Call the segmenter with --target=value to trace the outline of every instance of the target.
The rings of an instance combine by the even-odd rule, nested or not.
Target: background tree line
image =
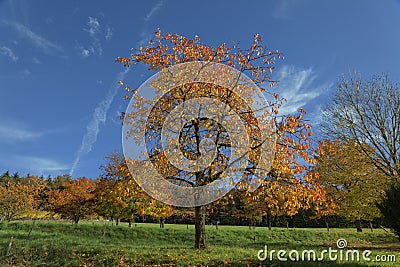
[[[330,227],[356,227],[360,232],[363,224],[369,227],[392,226],[385,223],[379,208],[384,202],[385,189],[390,189],[384,176],[369,169],[368,158],[358,153],[355,144],[325,141],[320,143],[315,167],[309,171],[322,187],[317,190],[311,190],[298,184],[292,184],[297,179],[276,179],[267,181],[250,196],[245,190],[233,190],[221,199],[206,206],[206,223],[214,225],[246,225],[250,227],[261,226],[269,228],[276,227],[326,227],[328,231]],[[7,171],[0,176],[0,219],[6,221],[21,219],[66,219],[77,223],[83,219],[106,219],[115,221],[116,226],[121,221],[128,222],[130,227],[134,222],[158,222],[163,229],[165,223],[194,224],[194,208],[181,208],[169,206],[151,198],[139,187],[131,176],[121,153],[115,152],[106,157],[106,162],[101,168],[103,173],[96,179],[81,178],[75,179],[68,175],[44,178],[33,175],[20,176],[16,173],[12,175]]]

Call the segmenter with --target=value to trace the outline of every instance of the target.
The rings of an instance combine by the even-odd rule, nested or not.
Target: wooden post
[[[6,256],[9,256],[11,251],[13,240],[13,236],[11,236],[7,251]]]

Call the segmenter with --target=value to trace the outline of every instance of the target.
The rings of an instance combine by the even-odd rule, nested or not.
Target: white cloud
[[[311,121],[311,123],[314,127],[318,125],[322,122],[323,118],[322,113],[323,115],[323,112],[322,105],[317,105],[314,109],[309,115],[310,118],[312,118]]]
[[[277,72],[279,82],[278,89],[279,95],[287,100],[287,102],[285,102],[280,110],[280,114],[288,114],[295,113],[300,108],[304,107],[307,103],[321,95],[325,91],[332,85],[315,85],[314,82],[317,76],[312,68],[305,69],[301,69],[293,66],[284,66]]]
[[[54,23],[54,16],[50,16],[45,18],[45,22],[46,24],[50,24]]]
[[[43,52],[49,53],[56,54],[62,53],[64,51],[62,47],[50,41],[45,38],[34,32],[26,26],[23,25],[15,22],[11,22],[13,23],[5,23],[8,25],[12,26],[20,35],[28,40],[35,46],[43,50]]]
[[[100,24],[97,18],[94,18],[89,16],[88,19],[90,20],[87,23],[87,27],[89,28],[84,28],[83,30],[88,32],[90,36],[94,37],[97,33],[100,33]]]
[[[38,58],[34,57],[33,56],[32,61],[36,64],[40,64],[41,62]]]
[[[86,58],[92,55],[102,55],[103,51],[102,45],[100,39],[104,37],[107,40],[111,39],[113,33],[110,27],[106,27],[105,34],[102,30],[102,27],[98,19],[89,16],[88,21],[85,28],[82,29],[87,32],[88,32],[91,39],[91,43],[89,45],[81,46],[83,45],[78,45],[79,54],[84,58]]]
[[[151,34],[147,32],[141,32],[140,35],[140,39],[138,43],[139,48],[140,47],[143,46],[150,40],[151,36]]]
[[[276,1],[275,4],[274,8],[272,10],[272,15],[274,18],[281,19],[288,19],[290,11],[294,9],[294,6],[298,4],[298,1],[294,0],[278,0],[280,1]]]
[[[25,69],[22,71],[21,72],[22,77],[27,77],[31,75],[31,71],[29,69]]]
[[[14,158],[19,167],[22,167],[26,169],[32,170],[33,172],[42,174],[45,173],[59,171],[63,171],[68,170],[69,166],[65,163],[61,163],[52,159],[42,157],[26,156],[15,156]]]
[[[0,54],[1,54],[9,58],[11,58],[9,59],[15,62],[18,61],[18,56],[15,55],[11,48],[5,46],[1,46],[3,47],[0,47]]]
[[[113,34],[112,29],[109,27],[106,28],[105,38],[106,40],[110,40],[112,38]]]
[[[78,46],[77,49],[79,50],[79,54],[84,58],[89,57],[91,53],[91,51],[81,46]]]
[[[113,101],[118,89],[114,87],[110,90],[105,98],[98,105],[95,109],[93,113],[91,121],[87,124],[86,131],[82,139],[81,145],[77,152],[77,154],[70,170],[70,174],[72,177],[76,170],[82,157],[92,151],[94,145],[97,140],[97,137],[100,132],[100,128],[101,124],[105,125],[108,111]],[[145,20],[147,23],[156,12],[163,6],[164,2],[165,1],[161,0],[154,6],[146,16]],[[128,67],[116,75],[116,82],[124,79],[124,78],[128,73],[130,69]],[[145,41],[146,32],[144,28],[141,34],[142,38],[139,42],[139,44]],[[89,19],[90,22],[90,16]]]
[[[44,134],[42,133],[27,130],[17,125],[9,123],[11,124],[7,125],[0,125],[0,140],[5,141],[30,141],[38,138],[42,136]]]
[[[57,128],[41,130],[33,130],[26,126],[25,124],[18,121],[12,120],[8,118],[0,117],[0,142],[25,142],[34,141],[44,136],[51,134],[55,134],[63,132],[69,129],[67,127]]]

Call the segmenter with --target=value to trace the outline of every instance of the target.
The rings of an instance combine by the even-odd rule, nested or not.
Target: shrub
[[[400,200],[400,181],[392,185],[386,192],[386,196],[382,202],[378,206],[383,216],[383,223],[387,226],[391,228],[400,240],[400,204],[399,206]]]

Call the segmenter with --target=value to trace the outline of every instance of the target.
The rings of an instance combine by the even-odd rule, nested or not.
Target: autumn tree
[[[70,174],[66,174],[62,175],[58,175],[54,178],[53,178],[49,176],[45,181],[46,185],[46,189],[49,191],[56,189],[61,188],[64,183],[68,183],[72,182],[73,179]]]
[[[37,218],[40,216],[42,216],[46,206],[46,183],[43,177],[38,177],[35,175],[31,175],[29,174],[24,177],[22,177],[21,182],[22,183],[30,188],[30,193],[32,197],[33,195],[34,200],[33,205],[33,209],[31,213],[27,214],[29,217],[33,218]]]
[[[143,198],[136,202],[136,209],[139,215],[148,215],[159,220],[159,222],[160,228],[164,228],[164,219],[172,215],[173,210],[171,206],[167,205],[149,197],[147,198]]]
[[[245,191],[239,193],[242,204],[241,209],[234,209],[233,214],[239,217],[251,219],[261,220],[261,217],[265,217],[269,230],[272,226],[272,218],[279,216],[285,216],[290,219],[292,218],[302,210],[311,210],[315,213],[321,214],[323,210],[326,212],[336,206],[333,199],[326,195],[326,191],[317,180],[318,174],[306,174],[301,177],[292,176],[274,177],[269,177],[263,181],[261,186],[255,191],[251,193]],[[305,181],[304,176],[309,181]]]
[[[20,182],[6,182],[6,184],[0,186],[0,220],[10,221],[20,217],[25,216],[30,213],[34,210],[36,205],[35,200],[38,195],[36,189],[31,185],[27,184],[23,184]]]
[[[321,124],[323,132],[327,138],[332,140],[337,139],[344,142],[349,140],[353,140],[364,155],[370,159],[372,164],[393,180],[399,180],[400,170],[400,91],[398,85],[390,81],[388,75],[382,74],[366,81],[362,80],[361,75],[355,74],[353,77],[347,78],[343,75],[338,82],[336,92],[332,100],[328,105],[323,112],[323,119]],[[369,145],[367,149],[364,144]]]
[[[96,188],[95,192],[96,198],[96,213],[101,216],[108,218],[116,219],[118,223],[121,216],[121,212],[118,204],[118,200],[115,194],[113,194],[113,189],[116,181],[109,179],[101,178],[96,181]]]
[[[172,218],[174,221],[186,223],[188,230],[190,222],[191,223],[193,223],[194,219],[194,208],[178,207],[173,207],[172,214],[171,213]]]
[[[236,201],[238,205],[233,205],[233,215],[237,217],[246,218],[250,220],[260,220],[262,216],[266,218],[269,229],[271,230],[272,218],[276,216],[284,216],[292,218],[301,210],[307,210],[312,208],[313,212],[321,214],[322,210],[328,211],[335,206],[333,200],[327,196],[325,191],[318,181],[318,173],[309,168],[315,164],[315,153],[311,142],[312,130],[311,126],[304,121],[303,117],[306,112],[304,109],[300,109],[297,115],[283,116],[277,123],[276,133],[278,137],[276,141],[276,151],[273,163],[270,170],[258,189],[253,192],[249,192],[245,186],[238,185],[239,189],[244,189],[237,194]]]
[[[260,223],[262,219],[263,214],[259,207],[260,202],[254,201],[251,194],[246,191],[242,190],[235,190],[234,194],[228,195],[229,199],[227,200],[229,201],[226,206],[228,207],[229,213],[233,218],[237,218],[248,223],[249,229],[254,226]]]
[[[366,144],[362,144],[363,148],[355,141],[341,142],[337,140],[333,141],[326,140],[319,143],[319,155],[316,157],[317,161],[315,168],[319,175],[318,179],[323,187],[339,206],[337,213],[356,223],[357,231],[362,231],[361,224],[361,220],[370,221],[381,216],[377,204],[381,199],[384,194],[387,184],[390,180],[373,163],[369,156],[366,156],[363,151],[368,151],[373,154],[373,148]]]
[[[229,193],[225,195],[221,198],[207,205],[206,206],[206,216],[210,219],[210,223],[215,224],[217,230],[219,225],[222,217],[226,217],[227,215],[231,215],[232,213],[232,201],[234,197],[238,191],[230,191]],[[194,215],[190,213],[189,213],[188,215]]]
[[[322,209],[333,203],[325,194],[326,192],[318,181],[318,173],[309,168],[315,164],[315,155],[310,138],[313,132],[311,126],[304,121],[303,117],[306,112],[304,109],[300,109],[297,115],[283,116],[281,120],[277,122],[277,128],[276,133],[278,137],[276,141],[276,151],[274,160],[271,169],[259,188],[254,192],[247,195],[246,199],[249,205],[260,212],[262,216],[266,216],[268,227],[271,228],[271,220],[273,216],[286,216],[291,218],[301,210],[307,210],[312,207]]]
[[[102,178],[98,180],[97,184],[96,195],[97,203],[96,207],[99,214],[116,220],[116,225],[118,225],[120,219],[126,219],[130,226],[135,214],[134,207],[134,199],[140,188],[134,184],[129,183],[124,175],[124,159],[122,153],[114,152],[107,156],[105,165],[101,166],[102,172]]]
[[[161,228],[164,228],[164,219],[172,214],[172,209],[171,207],[152,198],[145,193],[132,177],[132,175],[129,171],[122,153],[118,152],[114,152],[106,157],[106,164],[101,167],[103,172],[102,177],[98,182],[96,193],[97,199],[97,206],[99,213],[116,219],[118,224],[119,219],[123,219],[127,220],[130,227],[136,215],[147,215],[159,219]]]
[[[77,180],[73,180],[70,182],[63,182],[60,188],[48,192],[48,201],[49,205],[48,208],[53,211],[60,214],[66,218],[73,220],[73,222],[77,224],[80,220],[86,216],[94,214],[95,196],[94,192],[96,188],[95,182],[90,179],[86,178],[82,178]]]
[[[325,224],[326,228],[329,233],[330,229],[330,224],[329,217],[332,215],[337,215],[339,207],[337,203],[337,199],[335,197],[334,192],[330,190],[326,190],[326,187],[320,183],[320,174],[312,169],[309,171],[311,176],[312,174],[320,187],[322,187],[324,193],[322,194],[312,195],[312,200],[309,207],[310,211],[310,219],[316,219],[323,220]]]
[[[277,59],[283,57],[279,51],[271,51],[264,45],[260,36],[256,34],[249,48],[243,49],[236,45],[232,47],[222,44],[216,47],[203,44],[197,36],[191,39],[175,34],[167,33],[163,35],[157,30],[154,37],[146,47],[141,47],[128,57],[120,57],[116,59],[127,67],[138,64],[144,64],[151,70],[162,70],[163,81],[153,80],[144,88],[154,88],[157,94],[154,101],[148,101],[145,96],[149,92],[141,92],[137,89],[132,89],[121,80],[120,84],[125,86],[127,91],[126,99],[133,98],[133,105],[129,113],[124,114],[124,125],[130,126],[126,137],[133,137],[136,133],[144,136],[135,140],[139,142],[144,139],[149,161],[141,164],[151,164],[163,178],[174,184],[190,188],[201,187],[217,181],[220,177],[235,161],[232,153],[234,145],[238,147],[249,147],[249,152],[236,157],[238,161],[245,160],[245,170],[241,178],[245,187],[250,187],[257,173],[262,173],[265,179],[267,170],[261,168],[260,162],[268,160],[266,155],[262,155],[262,146],[267,142],[260,130],[269,123],[260,123],[260,118],[267,118],[278,130],[278,144],[283,144],[278,150],[279,161],[273,170],[278,173],[296,169],[297,174],[302,168],[298,164],[290,165],[297,155],[307,159],[307,144],[310,134],[310,127],[302,121],[303,110],[296,116],[287,116],[281,119],[276,116],[283,101],[275,92],[266,92],[270,100],[254,111],[245,100],[252,97],[245,93],[246,86],[257,85],[264,91],[268,85],[272,86],[278,83],[269,77],[275,66]],[[210,98],[222,103],[231,111],[230,116],[236,114],[245,125],[242,131],[236,123],[231,126],[235,131],[248,136],[236,140],[226,128],[229,124],[217,123],[223,113],[217,111],[215,116],[208,117],[201,115],[183,124],[179,130],[179,148],[184,158],[174,159],[178,163],[186,160],[190,162],[200,160],[211,151],[215,152],[208,167],[200,170],[195,168],[190,171],[178,168],[172,163],[172,159],[167,157],[161,141],[165,123],[172,128],[181,123],[182,117],[170,122],[166,121],[174,108],[185,102],[204,97]],[[200,77],[205,78],[204,69],[219,63],[236,70],[239,75],[227,76],[228,69],[219,73],[217,79],[233,84],[232,88],[211,83],[194,81]],[[195,208],[195,248],[206,248],[205,229],[205,206],[197,204]],[[194,63],[200,67],[188,70],[195,79],[188,80],[184,71],[180,71],[180,63]],[[165,81],[169,84],[177,84],[173,90],[164,93]],[[136,173],[137,176],[152,176],[148,173]],[[210,101],[206,105],[213,108],[214,102]],[[203,114],[204,109],[200,106],[198,113]],[[176,66],[175,69],[169,71],[165,68]],[[176,81],[187,81],[184,85]],[[251,85],[244,78],[250,78]],[[301,154],[293,153],[295,149]],[[287,131],[292,136],[286,136]],[[247,139],[251,140],[246,144]]]
[[[5,185],[9,182],[20,182],[21,180],[21,178],[17,171],[12,176],[9,171],[5,171],[0,177],[0,185]]]

